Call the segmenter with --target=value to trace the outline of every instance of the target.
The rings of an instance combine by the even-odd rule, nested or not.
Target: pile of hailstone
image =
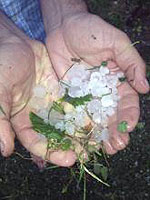
[[[39,109],[38,115],[43,118],[45,122],[50,124],[62,132],[65,132],[66,136],[68,136],[72,138],[76,137],[76,138],[80,137],[85,138],[90,133],[93,140],[98,143],[102,141],[106,141],[109,137],[108,126],[108,121],[109,117],[115,113],[118,101],[119,101],[118,89],[117,88],[120,83],[120,78],[124,77],[124,75],[121,71],[114,74],[110,72],[107,66],[107,62],[102,62],[100,66],[91,68],[89,68],[85,65],[80,63],[76,63],[69,69],[65,75],[65,80],[60,81],[60,85],[59,98],[55,103],[56,107],[52,106],[53,110],[48,107]],[[42,91],[38,88],[35,88],[34,95],[39,97],[39,91]]]
[[[62,97],[64,96],[66,91],[70,97],[79,99],[86,96],[91,95],[90,101],[87,101],[84,105],[80,105],[72,108],[63,115],[63,120],[55,120],[54,124],[57,129],[65,130],[69,135],[74,135],[78,131],[87,126],[89,121],[88,118],[90,118],[93,128],[93,135],[95,139],[99,142],[103,140],[107,140],[109,135],[108,130],[108,118],[114,114],[119,100],[118,92],[117,87],[120,83],[119,79],[123,77],[123,73],[119,72],[115,74],[111,74],[105,63],[103,62],[101,66],[88,69],[86,65],[75,63],[67,73],[67,81],[63,81],[61,85],[62,85],[60,93],[61,93]],[[52,121],[49,122],[52,123]]]

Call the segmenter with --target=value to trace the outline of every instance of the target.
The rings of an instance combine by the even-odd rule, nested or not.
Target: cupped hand
[[[113,154],[120,150],[124,149],[128,144],[129,142],[129,132],[133,131],[133,130],[138,122],[139,116],[140,115],[139,100],[138,93],[126,82],[125,82],[118,86],[118,92],[120,99],[118,103],[117,109],[115,114],[109,118],[109,122],[108,123],[110,136],[108,140],[103,142],[104,146],[105,149],[108,154]],[[125,132],[120,132],[118,129],[118,125],[122,122],[127,122],[127,131]]]
[[[31,153],[41,158],[58,165],[63,166],[69,166],[74,164],[76,158],[74,153],[70,151],[65,152],[61,151],[51,153],[51,152],[47,154],[47,142],[46,138],[41,136],[33,131],[31,125],[29,118],[29,111],[36,111],[36,109],[33,110],[31,101],[33,97],[33,89],[38,80],[42,81],[49,80],[49,88],[54,88],[58,83],[54,72],[51,65],[46,49],[44,45],[36,41],[32,41],[27,38],[24,34],[20,32],[10,23],[13,28],[13,31],[3,29],[5,33],[3,38],[0,42],[0,109],[0,142],[1,152],[3,156],[9,156],[13,152],[14,146],[14,142],[15,134],[25,148]],[[49,99],[53,99],[53,92],[49,94]],[[8,20],[4,18],[7,24]],[[38,104],[38,101],[33,103]],[[12,32],[15,30],[15,34]]]
[[[2,155],[7,156],[11,154],[13,150],[14,146],[14,134],[12,125],[10,120],[12,116],[21,110],[25,106],[27,102],[30,97],[33,84],[35,78],[34,57],[33,53],[28,45],[22,40],[18,37],[10,34],[6,30],[5,38],[0,43],[0,104],[1,108],[0,119],[0,133],[1,151]]]
[[[110,130],[110,137],[109,141],[104,143],[107,153],[113,154],[122,149],[128,144],[129,140],[129,133],[120,134],[117,130],[118,123],[122,121],[127,121],[128,125],[128,132],[132,131],[138,121],[139,115],[139,105],[137,92],[144,93],[149,92],[149,86],[147,81],[145,77],[145,64],[139,54],[133,46],[127,35],[113,26],[107,23],[99,17],[91,14],[85,13],[80,13],[72,16],[66,17],[62,22],[60,26],[48,32],[47,33],[47,38],[46,43],[49,55],[51,59],[54,68],[59,78],[62,78],[65,73],[73,63],[74,58],[79,59],[92,66],[97,66],[103,61],[109,61],[109,68],[114,72],[120,70],[124,72],[129,82],[122,84],[119,88],[119,93],[121,97],[116,114],[110,122],[109,128]]]

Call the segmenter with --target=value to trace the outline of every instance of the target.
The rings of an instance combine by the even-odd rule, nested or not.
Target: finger
[[[135,127],[138,122],[140,113],[139,103],[139,99],[138,95],[135,91],[128,83],[124,83],[119,86],[118,90],[120,98],[119,103],[118,101],[117,114],[117,120],[118,124],[123,121],[126,121],[128,125],[128,132],[131,132]]]
[[[16,132],[17,137],[24,147],[31,153],[35,155],[40,157],[45,160],[45,159],[50,162],[57,165],[67,167],[72,165],[75,163],[76,157],[74,152],[70,150],[71,151],[63,151],[59,150],[58,152],[53,152],[47,151],[47,140],[43,135],[39,134],[32,130],[31,125],[29,118],[29,112],[25,111],[23,111],[18,114],[12,119],[13,126]]]
[[[116,115],[115,115],[111,117],[109,126],[108,130],[109,128],[109,138],[107,140],[103,141],[103,145],[106,152],[107,153],[111,155],[115,154],[118,151],[123,149],[128,145],[129,141],[129,134],[127,133],[123,133],[123,134],[118,131],[117,128],[118,124],[116,119]]]
[[[105,150],[107,154],[112,155],[118,152],[117,151],[114,147],[113,149],[113,147],[109,140],[108,141],[104,141],[103,144],[104,150]]]
[[[10,110],[11,100],[9,96],[9,94],[7,94],[6,89],[2,86],[4,85],[0,84],[0,146],[1,154],[4,156],[8,156],[13,152],[14,146],[14,134],[9,121],[9,114]]]
[[[51,163],[55,164],[59,166],[67,167],[72,166],[75,162],[77,158],[75,152],[74,152],[71,150],[65,151],[60,150],[56,151],[52,153],[50,153],[49,159]]]
[[[54,152],[53,153],[49,151],[46,155],[45,158],[44,158],[37,156],[33,155],[35,154],[31,154],[32,159],[34,163],[36,163],[39,168],[40,169],[44,169],[46,165],[46,161],[50,161],[50,162],[59,166],[68,167],[72,166],[75,162],[76,158],[75,154],[70,150],[68,151],[63,151],[59,150]]]
[[[110,136],[109,140],[111,145],[112,145],[112,148],[116,150],[116,151],[124,149],[128,144],[129,142],[129,133],[125,132],[127,133],[120,133],[117,129],[118,126],[117,123],[112,123],[114,124],[111,124],[109,128]]]
[[[140,112],[139,111],[139,99],[137,94],[134,90],[128,83],[124,83],[119,86],[118,91],[120,96],[120,100],[118,104],[117,111],[115,115],[116,116],[111,117],[109,121],[109,128],[110,136],[109,141],[113,148],[117,150],[121,150],[125,148],[128,145],[129,141],[129,136],[128,132],[132,131],[136,125],[138,121]],[[127,132],[123,133],[119,132],[118,130],[118,126],[121,121],[126,121],[128,125],[127,128]]]
[[[8,156],[13,152],[14,148],[14,134],[12,130],[11,126],[8,120],[0,117],[0,146],[1,154],[4,156]]]
[[[129,82],[132,86],[134,88],[139,92],[142,93],[147,93],[149,90],[149,85],[147,81],[146,76],[145,64],[143,60],[135,48],[131,43],[131,42],[127,36],[127,35],[121,32],[119,32],[119,34],[117,36],[114,50],[115,54],[115,59],[118,65],[125,73],[127,77]]]
[[[52,163],[60,166],[67,167],[71,166],[75,163],[76,157],[74,152],[70,150],[68,151],[63,151],[61,150],[53,152],[47,150],[47,140],[36,133],[30,128],[25,128],[25,129],[19,132],[17,132],[17,136],[19,140],[26,149],[31,153],[39,157]]]

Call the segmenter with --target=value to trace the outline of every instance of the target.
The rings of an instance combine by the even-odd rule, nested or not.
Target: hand
[[[111,122],[111,119],[109,125],[110,133],[110,137],[109,141],[104,143],[107,153],[113,154],[122,149],[128,144],[129,140],[129,134],[127,133],[122,134],[117,131],[117,127],[119,122],[124,120],[128,122],[128,132],[132,131],[138,121],[139,115],[139,105],[137,92],[144,93],[148,92],[149,88],[148,82],[145,77],[145,65],[142,59],[134,47],[132,46],[130,41],[126,34],[107,23],[97,16],[91,14],[85,13],[81,13],[79,14],[75,14],[64,19],[60,26],[54,29],[48,33],[46,43],[51,60],[54,68],[59,78],[63,77],[64,74],[67,70],[73,63],[71,58],[76,58],[80,59],[86,63],[95,66],[99,65],[103,61],[109,61],[109,66],[111,70],[115,72],[119,69],[123,71],[128,79],[128,83],[122,84],[119,88],[119,93],[121,97],[117,112],[115,116]]]
[[[13,152],[14,144],[15,132],[17,137],[26,149],[35,155],[44,159],[46,158],[49,161],[55,164],[62,166],[69,166],[74,164],[76,158],[74,153],[72,151],[64,152],[61,151],[47,154],[47,140],[34,132],[31,127],[31,124],[29,118],[29,113],[32,109],[31,105],[32,97],[32,90],[38,78],[44,81],[48,76],[50,79],[50,84],[52,88],[57,82],[56,78],[47,54],[46,48],[39,42],[30,40],[12,24],[8,20],[4,18],[4,22],[8,25],[10,23],[9,29],[3,27],[2,31],[4,31],[3,38],[0,42],[0,104],[1,108],[0,117],[0,136],[1,152],[3,156],[8,156]],[[15,34],[9,30],[11,30],[16,30]],[[51,93],[49,98],[53,98]],[[12,25],[13,29],[10,29]]]

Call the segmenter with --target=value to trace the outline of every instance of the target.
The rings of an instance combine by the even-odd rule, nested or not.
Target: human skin
[[[109,154],[113,154],[125,148],[129,142],[129,132],[133,130],[137,123],[140,114],[138,93],[147,93],[149,90],[149,85],[145,76],[145,64],[136,49],[131,44],[131,42],[125,33],[117,29],[113,26],[107,23],[98,16],[88,13],[86,6],[82,0],[41,0],[42,12],[47,36],[46,39],[46,44],[53,67],[56,72],[58,79],[62,78],[64,74],[73,63],[71,58],[77,58],[92,66],[100,65],[101,62],[107,60],[109,63],[109,67],[115,74],[115,71],[120,70],[124,72],[128,80],[128,84],[127,82],[119,86],[119,95],[121,98],[117,108],[117,111],[113,117],[109,121],[110,139],[106,142],[104,142],[105,151]],[[127,133],[121,133],[117,131],[117,126],[122,121],[127,121],[128,125],[128,129]]]
[[[17,27],[0,12],[0,104],[1,108],[0,115],[0,144],[1,154],[4,156],[9,156],[13,152],[14,148],[14,141],[15,135],[25,148],[32,154],[50,162],[62,166],[69,166],[74,164],[76,157],[74,152],[70,151],[66,152],[60,151],[52,153],[47,151],[47,142],[46,138],[40,136],[33,131],[31,125],[29,118],[29,113],[32,109],[34,111],[29,102],[32,100],[32,90],[39,75],[43,73],[42,77],[44,81],[45,76],[49,76],[51,82],[51,88],[57,81],[54,71],[51,66],[51,65],[45,46],[39,42],[31,40],[22,33]],[[52,99],[52,95],[48,94],[50,95],[49,99]]]
[[[105,22],[99,17],[92,15],[87,12],[85,4],[81,1],[68,0],[50,1],[43,0],[41,3],[43,10],[43,14],[47,35],[46,45],[55,70],[60,79],[72,63],[71,57],[82,58],[87,63],[93,65],[98,65],[104,60],[110,60],[109,65],[112,71],[118,70],[117,65],[124,71],[131,85],[125,83],[119,87],[119,91],[121,98],[118,107],[118,111],[111,121],[109,126],[110,132],[110,140],[104,145],[108,154],[113,154],[122,149],[127,145],[129,138],[128,133],[120,134],[116,129],[118,122],[124,120],[128,121],[129,129],[130,132],[138,122],[139,110],[138,96],[133,88],[142,93],[146,93],[150,88],[145,81],[145,64],[137,52],[133,47],[129,48],[130,42],[126,35]],[[51,84],[58,80],[52,68],[44,45],[36,41],[32,41],[28,38],[20,31],[5,17],[0,13],[0,89],[0,104],[6,114],[1,113],[0,118],[0,130],[1,152],[3,156],[8,156],[12,153],[14,146],[14,140],[15,134],[26,149],[35,155],[45,159],[47,148],[47,141],[43,138],[39,137],[31,128],[29,117],[29,113],[32,109],[28,103],[28,99],[32,99],[32,89],[38,74],[37,65],[43,67],[47,72],[51,78]],[[46,159],[51,162],[61,166],[69,166],[75,163],[76,157],[73,151],[65,152],[60,152],[50,153]]]

